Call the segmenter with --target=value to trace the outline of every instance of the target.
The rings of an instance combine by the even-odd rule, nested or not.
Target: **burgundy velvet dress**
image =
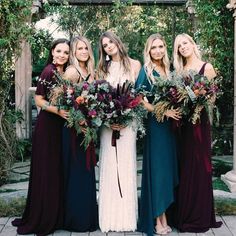
[[[21,219],[16,219],[11,223],[17,227],[17,234],[28,234],[33,233],[37,235],[46,235],[61,227],[62,229],[63,219],[63,189],[62,154],[62,131],[64,120],[57,115],[43,110],[41,110],[38,117],[33,136],[31,165],[30,174],[28,193],[25,211]],[[53,64],[49,64],[45,68],[42,73],[38,82],[36,94],[44,96],[46,100],[48,100],[48,96],[51,86],[54,83],[53,72],[56,68]]]
[[[201,115],[201,121],[195,125],[190,122],[185,122],[182,128],[181,148],[180,167],[180,179],[177,206],[177,228],[182,232],[205,232],[212,228],[220,227],[222,223],[220,222],[216,222],[215,216],[212,180],[211,147],[211,141],[210,124],[207,113],[204,109]],[[199,74],[204,74],[205,67],[206,63],[205,63],[199,72]]]

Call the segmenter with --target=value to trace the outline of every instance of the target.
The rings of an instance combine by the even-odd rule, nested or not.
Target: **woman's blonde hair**
[[[153,75],[152,73],[155,67],[155,65],[152,60],[150,53],[153,42],[154,41],[157,39],[161,40],[163,42],[165,49],[165,54],[162,59],[161,61],[161,65],[163,68],[167,76],[169,74],[169,70],[170,64],[167,51],[167,47],[166,42],[161,34],[157,33],[155,34],[150,35],[146,42],[144,50],[144,66],[147,74],[149,78],[153,79]]]
[[[180,42],[182,39],[183,38],[187,39],[193,46],[193,51],[197,58],[201,60],[201,55],[199,50],[195,42],[191,36],[185,33],[184,33],[177,35],[175,39],[174,45],[173,56],[174,61],[173,62],[174,67],[177,73],[182,73],[183,71],[183,69],[186,63],[186,58],[181,55],[179,51],[179,48]]]
[[[91,45],[87,38],[86,38],[83,36],[76,36],[71,40],[70,49],[70,58],[69,56],[70,65],[76,66],[75,67],[81,74],[81,70],[80,68],[78,58],[77,60],[76,55],[77,45],[79,41],[81,41],[85,43],[88,49],[89,57],[86,63],[87,71],[88,69],[88,74],[90,74],[90,77],[93,78],[95,77],[94,73],[95,67],[94,57]]]
[[[108,38],[117,46],[120,59],[123,66],[125,72],[130,73],[131,73],[131,66],[130,59],[129,59],[127,51],[124,45],[118,36],[114,34],[114,33],[110,31],[106,31],[100,36],[99,43],[99,55],[98,72],[99,76],[103,77],[107,75],[110,64],[110,59],[108,62],[106,59],[107,54],[105,52],[102,42],[105,37]]]

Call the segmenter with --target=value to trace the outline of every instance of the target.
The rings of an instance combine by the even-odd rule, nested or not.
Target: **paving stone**
[[[12,183],[17,183],[23,181],[25,181],[29,179],[29,173],[22,173],[24,174],[20,173],[16,173],[12,172],[9,174],[9,182]]]
[[[174,227],[173,230],[170,234],[167,235],[174,236],[235,236],[236,234],[235,221],[236,223],[236,216],[217,216],[217,221],[221,220],[223,223],[222,227],[218,228],[211,229],[208,231],[204,233],[182,233],[178,232]],[[103,233],[99,230],[98,230],[94,232],[87,232],[83,233],[71,232],[63,230],[58,230],[51,234],[47,236],[146,236],[146,234],[138,232],[113,232]],[[7,218],[3,217],[5,218],[0,218],[0,223],[4,223],[0,225],[0,236],[15,236],[17,235],[16,231],[16,227],[11,227],[11,222],[14,218],[15,217]],[[34,236],[33,234],[29,234],[29,236]]]
[[[25,166],[25,167],[16,168],[11,170],[11,173],[14,174],[24,174],[28,175],[30,171],[30,167],[29,166]]]
[[[28,191],[26,190],[20,190],[18,191],[11,192],[1,193],[0,195],[0,199],[2,199],[6,201],[10,201],[17,198],[22,198],[22,197],[26,198],[27,194]]]
[[[1,186],[1,190],[27,190],[28,188],[28,181],[24,181],[26,182],[21,182],[12,184],[8,184]]]
[[[24,162],[18,162],[14,163],[13,167],[11,168],[14,169],[15,169],[23,167],[24,168],[25,167],[29,167],[30,165],[30,160],[28,160]]]
[[[54,232],[53,235],[54,236],[71,236],[71,232],[63,230],[58,230]]]
[[[233,162],[233,156],[231,155],[226,155],[222,156],[212,156],[212,160],[214,161],[215,160],[219,160],[225,162],[229,164],[232,164]]]
[[[214,197],[218,199],[220,198],[221,199],[235,199],[236,201],[236,193],[233,193],[220,190],[213,190]]]
[[[7,222],[9,218],[10,217],[1,217],[0,220],[0,225],[5,225]]]

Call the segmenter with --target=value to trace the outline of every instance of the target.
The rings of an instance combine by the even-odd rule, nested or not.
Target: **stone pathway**
[[[236,216],[220,216],[222,217],[217,217],[217,220],[221,220],[224,224],[219,228],[215,229],[211,229],[205,233],[181,233],[174,229],[173,232],[172,232],[167,235],[174,236],[179,236],[177,235],[186,236],[236,236]],[[65,231],[63,230],[59,230],[49,235],[52,236],[142,236],[146,235],[139,232],[115,232],[103,233],[99,230],[92,232],[81,233]],[[15,218],[0,218],[0,236],[16,236],[20,235],[16,233],[16,228],[11,225],[11,221]],[[34,234],[30,234],[27,236],[34,236]]]

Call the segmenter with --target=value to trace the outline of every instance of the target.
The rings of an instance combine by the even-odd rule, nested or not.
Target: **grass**
[[[216,214],[221,215],[236,215],[236,199],[222,199],[218,198],[220,199],[215,199],[215,210]]]
[[[17,190],[14,189],[0,189],[0,193],[14,192]]]
[[[228,163],[221,160],[214,160],[212,161],[213,167],[213,176],[215,177],[219,177],[223,174],[227,173],[228,171],[232,170],[232,166],[233,167],[231,163]]]
[[[236,199],[224,198],[217,197],[216,199],[215,197],[215,210],[216,214],[221,215],[236,215]],[[230,192],[230,191],[225,183],[218,177],[213,181],[213,189],[216,190],[220,190],[228,192]]]
[[[227,185],[218,177],[217,178],[213,180],[213,189],[216,190],[220,190],[228,192],[230,192],[230,191]]]
[[[6,217],[21,216],[23,213],[25,206],[25,198],[21,197],[22,198],[13,199],[9,201],[4,200],[0,199],[0,217]],[[218,198],[220,199],[215,199],[215,210],[216,214],[221,215],[236,215],[236,200],[234,199],[222,199]]]
[[[29,180],[29,177],[24,177],[26,178],[17,179],[19,180],[14,179],[10,180],[7,181],[7,184],[12,184],[16,183],[25,182]]]
[[[21,197],[22,198],[16,198],[8,201],[1,199],[0,200],[0,217],[6,217],[21,216],[23,213],[25,206],[25,198]]]

